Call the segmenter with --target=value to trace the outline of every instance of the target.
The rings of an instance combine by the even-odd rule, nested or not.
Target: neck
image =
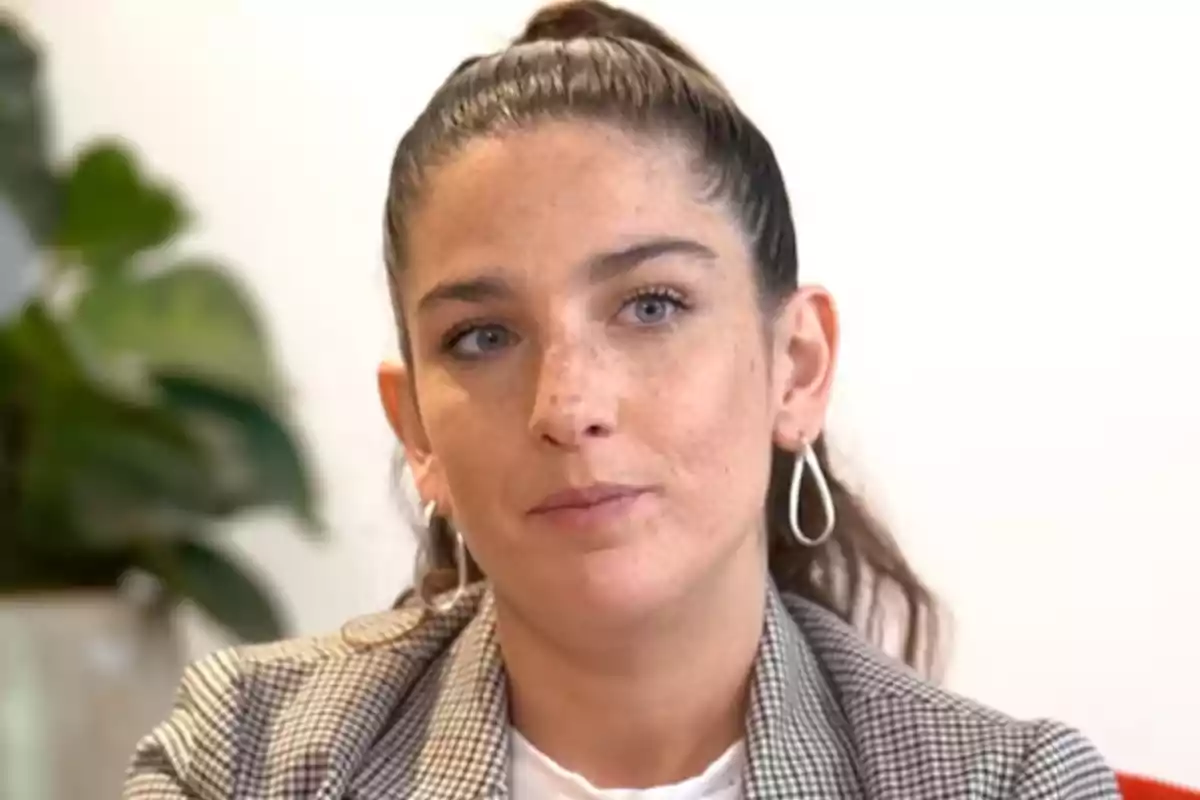
[[[762,631],[767,578],[759,560],[740,571],[730,569],[653,623],[639,625],[637,630],[570,638],[546,633],[497,597],[497,629],[509,683],[511,720],[524,737],[555,761],[601,788],[644,788],[675,783],[697,775],[743,736],[750,683]]]

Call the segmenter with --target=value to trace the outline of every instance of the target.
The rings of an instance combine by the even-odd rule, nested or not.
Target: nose
[[[531,417],[531,432],[541,440],[562,448],[577,449],[589,440],[607,437],[616,431],[619,377],[611,361],[598,347],[582,342],[558,343],[544,351],[539,365],[534,402]]]

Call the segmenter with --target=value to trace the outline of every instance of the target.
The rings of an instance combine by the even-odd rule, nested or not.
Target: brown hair
[[[572,118],[601,121],[634,133],[673,137],[691,147],[710,199],[724,203],[736,215],[752,244],[764,309],[768,315],[797,289],[797,257],[794,225],[782,175],[769,142],[709,72],[682,47],[650,21],[595,0],[576,0],[547,6],[534,15],[514,44],[498,53],[467,59],[451,74],[400,143],[394,161],[386,210],[385,236],[389,283],[405,356],[409,360],[399,287],[405,249],[404,215],[417,201],[427,173],[475,137],[496,135],[546,119]],[[774,448],[765,514],[770,573],[781,591],[808,598],[853,624],[870,640],[883,647],[890,634],[900,633],[899,655],[909,664],[930,671],[936,659],[938,609],[932,594],[909,565],[891,535],[832,471],[824,436],[813,445],[830,487],[837,523],[831,537],[819,547],[800,546],[789,526],[789,491],[796,455]],[[418,574],[424,593],[433,594],[455,586],[453,531],[447,520],[438,518],[420,548]],[[823,522],[819,494],[810,479],[801,485],[800,522],[805,531],[819,530]],[[484,577],[473,561],[468,568],[473,581]],[[415,595],[411,589],[397,603],[405,603]]]

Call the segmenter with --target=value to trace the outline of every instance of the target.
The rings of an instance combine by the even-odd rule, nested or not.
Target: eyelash
[[[640,289],[627,295],[620,305],[621,312],[634,303],[646,300],[662,301],[669,304],[678,312],[686,312],[692,310],[692,305],[683,293],[669,286],[654,286]],[[495,323],[476,321],[466,321],[449,330],[443,338],[441,348],[445,352],[465,360],[477,360],[485,356],[464,356],[454,353],[455,348],[466,336],[483,329],[502,326]],[[654,324],[648,324],[643,327],[659,327]]]
[[[633,302],[640,300],[663,300],[669,302],[681,311],[691,310],[691,306],[683,293],[669,286],[654,286],[637,290],[626,297],[621,306],[622,310]]]
[[[502,327],[495,323],[473,320],[468,320],[453,327],[443,336],[440,349],[447,354],[455,355],[454,350],[462,340],[472,333],[487,328]],[[472,357],[464,357],[469,359]]]

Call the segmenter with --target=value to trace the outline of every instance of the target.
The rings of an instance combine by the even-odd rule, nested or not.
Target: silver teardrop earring
[[[466,547],[461,533],[456,529],[454,533],[454,559],[457,576],[457,582],[453,594],[447,599],[430,598],[424,593],[423,586],[417,586],[418,597],[424,607],[436,613],[443,614],[448,612],[455,607],[466,591],[468,584],[468,571]],[[427,540],[432,536],[432,526],[436,511],[436,502],[432,501],[425,505],[423,512],[424,523]]]
[[[797,541],[804,546],[817,547],[824,543],[832,533],[836,522],[832,495],[826,478],[812,446],[805,441],[802,452],[797,456],[790,489],[789,502],[789,519],[792,532]],[[816,484],[822,507],[824,519],[823,529],[814,537],[807,535],[801,527],[799,519],[800,489],[805,468],[809,471],[813,480]]]

